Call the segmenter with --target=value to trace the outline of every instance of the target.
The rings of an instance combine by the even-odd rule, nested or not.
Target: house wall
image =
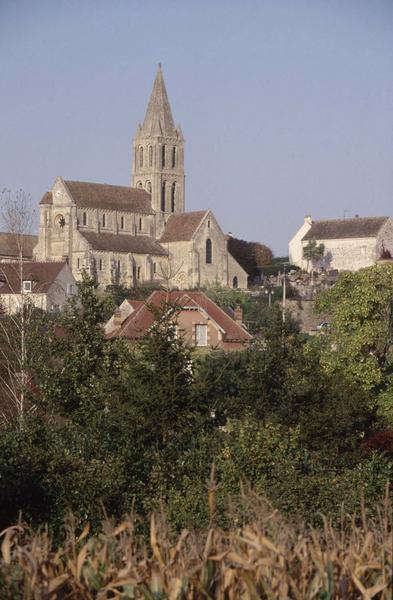
[[[377,258],[377,249],[376,238],[350,238],[348,239],[322,240],[317,240],[317,244],[321,243],[325,246],[324,256],[320,265],[327,269],[355,271],[362,268],[372,266],[375,262]],[[307,263],[303,258],[302,263],[302,268],[307,269]],[[302,247],[306,246],[309,241],[303,241]],[[311,264],[309,264],[308,269],[311,270]]]
[[[310,216],[306,216],[302,225],[290,241],[289,244],[289,260],[290,264],[297,266],[305,270],[305,261],[303,260],[302,239],[310,229],[312,224],[312,220]]]
[[[194,347],[196,342],[195,333],[196,325],[207,325],[207,346],[211,348],[219,347],[221,345],[222,337],[220,332],[216,325],[205,315],[200,310],[181,310],[177,317],[177,323],[179,330],[179,335],[182,335],[185,343],[190,347]]]

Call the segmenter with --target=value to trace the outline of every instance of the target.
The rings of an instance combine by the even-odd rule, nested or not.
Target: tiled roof
[[[317,240],[376,237],[383,224],[384,225],[389,217],[373,217],[363,218],[358,217],[349,219],[325,220],[317,221],[313,222],[308,232],[303,236],[302,240],[305,241],[314,239]]]
[[[66,262],[41,262],[27,261],[22,263],[16,262],[0,263],[0,296],[3,294],[17,294],[21,292],[21,277],[20,268],[22,264],[22,280],[31,281],[35,282],[32,293],[45,293],[56,279],[61,270],[65,267]]]
[[[42,205],[52,205],[53,203],[53,197],[52,192],[46,192],[42,198],[39,204]]]
[[[143,189],[95,183],[65,180],[65,183],[77,205],[82,208],[92,208],[108,210],[115,210],[143,214],[153,214],[151,203],[151,196]]]
[[[164,243],[180,241],[190,241],[208,211],[200,211],[188,212],[177,214],[172,214],[167,221],[164,232],[160,240],[160,242]]]
[[[21,245],[22,249],[22,253],[24,258],[32,258],[33,254],[33,249],[38,242],[38,236],[32,235],[21,235],[10,233],[0,233],[0,257],[17,258],[19,255]]]
[[[94,250],[138,254],[149,254],[158,256],[167,254],[166,250],[153,238],[145,235],[136,235],[101,233],[86,231],[79,232],[92,247]]]
[[[143,305],[136,309],[124,322],[119,329],[115,330],[108,336],[109,338],[120,337],[131,339],[137,339],[143,337],[154,321],[154,314],[149,308],[150,306],[158,308],[168,303],[176,305],[180,307],[188,307],[192,306],[199,307],[205,311],[209,316],[223,331],[223,337],[225,342],[235,342],[248,343],[253,337],[201,291],[174,291],[170,292],[160,291],[155,291],[149,297]]]

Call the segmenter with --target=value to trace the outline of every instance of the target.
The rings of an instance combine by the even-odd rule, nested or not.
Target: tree
[[[29,393],[29,380],[28,369],[29,353],[28,336],[37,313],[30,299],[29,294],[25,292],[23,284],[24,274],[25,246],[25,234],[29,232],[33,222],[34,214],[29,196],[22,190],[15,191],[3,190],[2,195],[2,219],[16,249],[17,257],[15,262],[7,266],[13,271],[12,277],[8,276],[5,268],[0,270],[0,276],[11,288],[15,304],[9,315],[0,319],[0,384],[2,389],[3,401],[7,405],[1,412],[3,420],[7,420],[16,414],[20,427],[22,427],[26,413],[34,408],[26,400]],[[17,282],[12,285],[11,280]]]
[[[311,262],[311,278],[313,283],[314,266],[321,260],[324,254],[325,247],[323,243],[317,244],[316,240],[311,239],[308,243],[303,249],[303,257],[307,262],[307,271],[309,270],[309,266]]]
[[[272,251],[266,246],[257,242],[251,242],[239,239],[233,237],[229,237],[228,242],[228,249],[231,254],[239,263],[246,272],[251,276],[259,275],[261,267],[267,264],[270,264],[273,256]]]
[[[366,268],[354,273],[342,273],[334,287],[329,290],[321,292],[316,301],[316,311],[330,315],[330,328],[321,339],[323,350],[323,361],[330,371],[341,370],[354,379],[367,390],[376,391],[386,384],[392,372],[393,304],[393,265],[385,264]]]

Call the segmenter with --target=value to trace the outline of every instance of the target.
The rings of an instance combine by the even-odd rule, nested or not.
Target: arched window
[[[166,182],[164,182],[162,183],[161,194],[161,211],[164,212],[165,212],[166,204],[165,198],[166,192]]]
[[[106,227],[106,216],[104,213],[102,216],[102,227]]]
[[[234,276],[233,279],[233,288],[236,288],[234,289],[238,288],[238,280],[237,276]]]
[[[87,213],[85,212],[83,212],[83,225],[86,226],[87,224]]]
[[[144,147],[140,146],[139,151],[139,166],[142,167],[143,167],[143,148]]]
[[[153,192],[152,191],[152,186],[150,181],[147,181],[145,187],[146,187],[146,191],[149,193]]]
[[[153,165],[153,147],[151,146],[149,146],[149,167],[152,167]]]
[[[176,147],[174,146],[172,150],[172,167],[175,168],[176,164]]]
[[[124,229],[124,216],[121,216],[120,221],[120,228],[123,229]]]
[[[142,218],[139,218],[139,229],[141,232],[143,223],[142,221]]]
[[[171,193],[171,212],[175,212],[175,208],[176,190],[176,183],[174,183],[172,184]]]
[[[143,185],[142,181],[139,181],[137,184],[137,188],[142,189],[143,189]]]
[[[206,264],[212,264],[212,243],[210,239],[208,238],[206,241]]]
[[[165,161],[166,147],[164,144],[162,147],[162,165],[164,168],[165,164]]]

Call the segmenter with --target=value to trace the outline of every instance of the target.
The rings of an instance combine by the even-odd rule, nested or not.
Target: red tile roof
[[[161,308],[168,303],[176,305],[180,307],[192,306],[203,309],[208,315],[223,330],[223,339],[225,343],[230,342],[248,343],[252,338],[250,334],[219,307],[207,296],[203,292],[195,291],[174,291],[170,292],[160,291],[154,291],[145,302],[130,315],[123,323],[120,328],[112,332],[108,336],[109,339],[119,337],[130,339],[138,339],[144,336],[154,322],[154,314],[149,307]]]
[[[167,221],[164,232],[160,240],[161,243],[164,243],[180,241],[190,241],[195,233],[201,222],[207,213],[207,210],[201,211],[187,212],[179,214],[172,214]]]
[[[0,263],[0,296],[3,294],[19,294],[21,291],[21,281],[35,281],[32,293],[46,293],[56,279],[61,270],[65,267],[66,262],[41,262],[27,261],[22,263],[16,262]],[[19,271],[22,264],[22,273]]]

